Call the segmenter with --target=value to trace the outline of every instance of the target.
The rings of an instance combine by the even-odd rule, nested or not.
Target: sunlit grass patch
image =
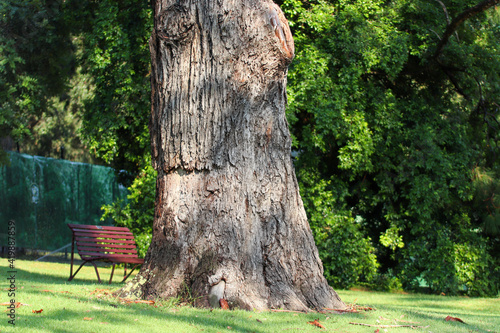
[[[375,310],[343,313],[307,313],[236,310],[232,311],[201,309],[179,304],[178,300],[157,301],[153,305],[141,303],[128,303],[123,299],[112,297],[111,292],[119,289],[123,285],[118,282],[98,284],[93,267],[84,267],[73,281],[67,282],[69,275],[69,264],[61,264],[16,260],[16,301],[25,304],[16,309],[16,326],[9,325],[7,316],[0,319],[0,332],[188,332],[366,332],[374,332],[378,327],[382,333],[386,329],[391,332],[500,332],[500,298],[473,298],[440,296],[417,294],[396,294],[360,291],[339,291],[340,298],[355,307],[370,307]],[[8,302],[6,273],[8,261],[1,259],[0,264],[2,274],[0,303]],[[110,268],[98,268],[104,282],[111,272]],[[466,323],[446,321],[446,316],[458,317]],[[311,325],[316,318],[325,329]],[[395,327],[385,328],[380,325],[400,326],[405,325],[418,327]],[[351,323],[380,326],[360,326]],[[41,309],[42,313],[32,313]]]

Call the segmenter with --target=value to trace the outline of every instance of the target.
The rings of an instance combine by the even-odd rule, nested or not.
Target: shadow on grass
[[[111,272],[110,268],[105,266],[98,267],[99,273],[102,283],[99,284],[93,265],[85,265],[72,281],[68,281],[70,274],[70,265],[67,264],[66,275],[62,275],[62,270],[59,270],[53,273],[37,272],[30,271],[20,268],[16,268],[18,279],[20,281],[30,281],[34,283],[55,284],[59,285],[64,284],[71,284],[69,285],[79,284],[117,287],[125,285],[121,281],[123,278],[123,267],[117,267],[115,270],[112,283],[108,284]],[[73,267],[73,273],[77,270],[79,266]],[[131,275],[126,282],[133,278]],[[138,269],[136,269],[133,274],[137,273]],[[86,275],[90,275],[92,277],[87,277]],[[85,274],[82,273],[86,270]]]
[[[250,324],[244,324],[236,325],[232,323],[230,324],[224,318],[216,317],[206,317],[202,318],[193,316],[188,314],[174,314],[166,312],[150,311],[133,307],[129,307],[125,310],[118,313],[113,312],[103,316],[102,312],[98,313],[89,312],[84,315],[93,318],[93,322],[84,320],[81,312],[68,309],[53,311],[37,318],[37,323],[30,322],[26,327],[33,327],[32,323],[39,327],[50,328],[50,332],[58,332],[65,333],[69,330],[64,327],[56,327],[51,323],[58,322],[81,320],[81,327],[82,331],[95,331],[95,327],[101,327],[102,331],[106,331],[108,325],[115,325],[123,330],[125,327],[128,330],[135,326],[142,326],[144,330],[160,331],[160,327],[165,332],[174,332],[178,324],[189,325],[193,327],[193,332],[196,327],[202,328],[206,331],[220,331],[230,325],[231,330],[237,332],[264,332],[264,331],[256,329]],[[147,315],[147,326],[144,319],[137,321],[134,318],[138,316],[142,318]],[[155,320],[158,320],[157,329],[152,325]],[[101,304],[97,302],[89,302],[96,304]],[[136,331],[140,330],[136,327]]]
[[[81,303],[78,307],[83,306],[89,310],[81,311],[67,307],[44,311],[41,315],[30,313],[22,315],[25,321],[20,323],[19,328],[43,328],[48,329],[52,332],[65,332],[72,331],[62,324],[67,322],[74,326],[78,321],[79,330],[88,332],[108,331],[108,328],[117,329],[121,331],[125,328],[129,330],[135,326],[137,331],[139,326],[144,330],[156,332],[175,332],[180,326],[191,327],[190,331],[197,331],[201,328],[207,332],[226,330],[229,325],[232,332],[260,332],[279,331],[280,329],[273,330],[272,326],[278,326],[286,322],[286,318],[282,318],[282,323],[274,318],[272,323],[261,324],[267,328],[259,329],[255,327],[257,322],[255,319],[246,319],[252,312],[214,310],[184,309],[178,310],[174,308],[161,306],[157,308],[144,304],[122,304],[116,299],[109,297],[103,299],[88,295],[71,294],[57,294],[57,298],[62,299],[70,303]],[[89,321],[84,320],[85,317],[93,319]],[[32,293],[38,290],[31,290]]]
[[[173,314],[172,308],[161,306],[157,308],[144,304],[121,304],[118,299],[109,296],[98,298],[90,293],[96,289],[114,288],[124,286],[120,283],[106,284],[97,284],[95,279],[84,278],[68,282],[66,278],[61,277],[59,272],[54,274],[48,273],[36,273],[22,269],[17,269],[18,280],[23,282],[24,287],[22,294],[37,294],[42,292],[41,288],[54,290],[43,292],[62,304],[75,304],[75,308],[87,308],[83,311],[72,309],[71,306],[66,306],[54,304],[44,306],[45,311],[40,314],[30,313],[32,308],[20,308],[18,312],[22,319],[16,326],[35,329],[40,328],[50,329],[51,332],[69,332],[67,325],[75,325],[75,320],[83,331],[106,331],[107,327],[115,329],[112,325],[123,328],[127,327],[145,325],[145,328],[150,327],[154,321],[158,320],[158,328],[152,330],[156,331],[167,322],[174,329],[176,323],[180,325],[191,325],[194,331],[197,326],[204,328],[207,331],[219,331],[231,326],[231,331],[240,332],[264,332],[255,328],[255,323],[247,322],[241,319],[246,316],[234,312],[210,311],[196,310],[197,315],[191,315],[189,309],[182,309]],[[69,285],[88,289],[88,291],[61,293]],[[83,317],[94,318],[90,321],[85,321]],[[273,321],[272,325],[280,324]],[[145,317],[148,322],[144,323]],[[134,320],[139,317],[139,321]]]

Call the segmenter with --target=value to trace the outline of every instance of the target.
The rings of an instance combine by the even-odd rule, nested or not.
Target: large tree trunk
[[[281,308],[299,310],[328,307],[343,308],[344,304],[323,277],[323,270],[302,203],[291,159],[291,141],[285,114],[287,68],[293,57],[294,48],[288,24],[278,6],[268,0],[206,0],[192,1],[157,0],[155,4],[155,26],[150,43],[152,58],[152,112],[150,125],[153,163],[158,172],[156,206],[152,242],[146,257],[146,261],[137,277],[122,290],[122,294],[133,293],[141,297],[168,297],[181,295],[187,288],[197,297],[197,305],[216,304],[222,296],[233,306],[250,309]]]

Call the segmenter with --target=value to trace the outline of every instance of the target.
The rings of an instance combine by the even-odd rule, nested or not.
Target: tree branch
[[[456,78],[452,72],[450,71],[452,70],[447,69],[443,66],[442,65],[442,69],[448,77],[449,79],[452,83],[455,88],[456,93],[457,92],[465,98],[466,100],[470,100],[470,96],[463,91],[460,86]]]
[[[450,37],[458,28],[463,22],[472,17],[486,10],[495,5],[500,3],[500,0],[485,0],[477,5],[466,10],[456,17],[448,24],[443,36],[440,41],[434,54],[434,58],[439,57],[444,47],[447,43]]]
[[[449,26],[450,22],[450,18],[447,9],[445,5],[442,1],[438,0],[434,0],[437,2],[441,5],[445,14],[447,23]],[[457,39],[458,43],[459,41],[459,39],[458,34],[455,30],[455,35]]]
[[[449,15],[447,11],[447,9],[443,2],[442,2],[439,0],[434,0],[436,1],[441,5],[445,14],[448,26],[450,24],[450,20]]]

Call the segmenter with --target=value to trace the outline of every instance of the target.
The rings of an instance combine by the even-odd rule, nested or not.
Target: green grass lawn
[[[16,323],[14,327],[8,323],[6,306],[2,306],[3,315],[0,321],[0,332],[177,332],[374,332],[378,329],[383,332],[500,332],[500,298],[476,298],[440,296],[416,294],[394,294],[388,293],[338,290],[339,295],[346,303],[373,308],[375,310],[340,314],[278,312],[258,311],[232,311],[199,309],[179,305],[172,301],[157,302],[156,307],[147,304],[125,303],[96,289],[117,290],[122,284],[97,284],[93,267],[84,267],[72,282],[67,282],[70,265],[18,260],[15,262],[16,278],[16,301],[26,304],[16,309]],[[0,262],[1,275],[0,284],[1,292],[0,303],[9,302],[8,291],[8,261],[2,258]],[[375,325],[404,325],[429,326],[425,328],[389,328],[352,325],[351,322]],[[109,279],[110,268],[100,268],[102,280]],[[466,323],[445,321],[446,316],[458,317]],[[307,323],[316,319],[326,328],[319,328]],[[121,269],[115,272],[117,282],[122,273]],[[33,310],[44,310],[40,313],[33,313]]]

